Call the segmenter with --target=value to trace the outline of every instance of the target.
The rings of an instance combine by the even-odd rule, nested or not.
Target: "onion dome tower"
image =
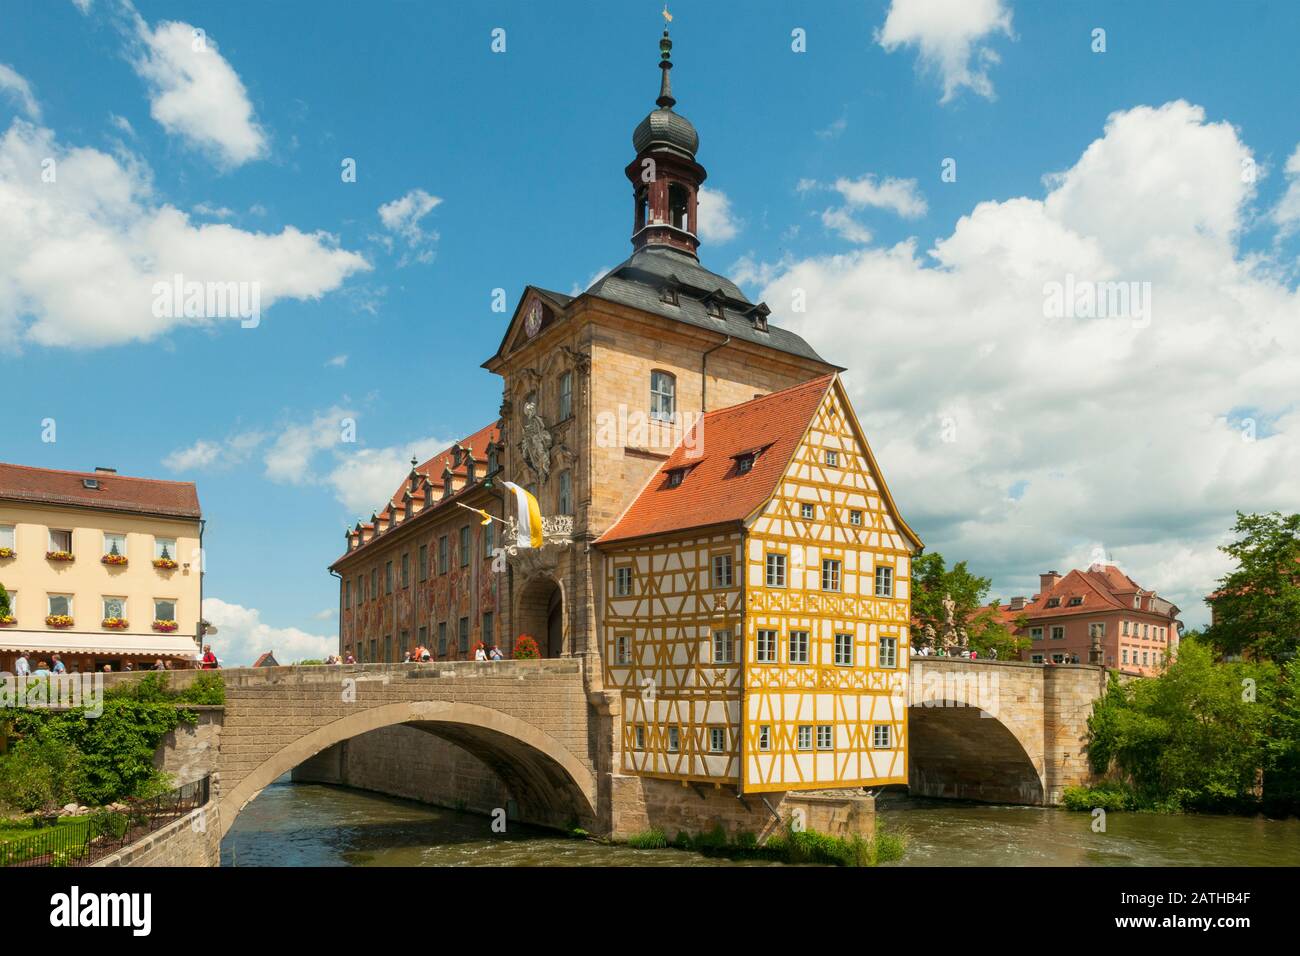
[[[696,259],[699,245],[697,219],[698,192],[708,173],[694,160],[699,143],[698,134],[689,120],[673,110],[677,100],[672,96],[670,77],[672,41],[665,27],[660,43],[661,84],[656,108],[642,120],[632,135],[636,157],[624,170],[634,189],[634,225],[631,239],[635,251],[648,247],[667,247],[687,253]]]

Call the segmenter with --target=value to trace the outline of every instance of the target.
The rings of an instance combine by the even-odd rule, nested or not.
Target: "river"
[[[292,783],[285,776],[270,786],[240,814],[221,846],[222,866],[693,866],[754,865],[678,850],[639,850],[562,837],[551,831],[510,823],[507,834],[492,834],[489,818],[341,787]],[[906,833],[909,848],[899,865],[928,866],[1300,866],[1300,820],[1279,821],[1236,817],[1110,813],[1103,833],[1093,832],[1091,815],[1055,809],[980,805],[886,795],[881,799],[878,820],[889,829]]]

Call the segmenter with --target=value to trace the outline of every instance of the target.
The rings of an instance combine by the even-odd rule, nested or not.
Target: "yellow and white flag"
[[[544,542],[541,510],[537,499],[525,489],[515,483],[506,481],[502,483],[514,493],[517,507],[517,548],[541,548]]]

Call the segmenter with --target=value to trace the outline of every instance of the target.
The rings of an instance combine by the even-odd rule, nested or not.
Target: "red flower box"
[[[17,553],[15,549],[7,547],[0,548],[0,559],[7,559],[16,557]]]
[[[155,631],[164,632],[175,632],[178,628],[178,623],[174,620],[155,620],[152,626]]]
[[[0,627],[8,627],[16,624],[16,618],[11,615],[0,617]]]
[[[73,562],[76,558],[71,552],[65,551],[47,551],[46,558],[51,561],[68,562]]]
[[[536,641],[531,635],[526,634],[522,634],[516,639],[513,652],[513,657],[518,660],[537,659],[541,657],[540,649]]]
[[[48,627],[60,629],[66,629],[74,626],[75,622],[71,616],[65,615],[49,615],[45,618],[45,622]]]
[[[157,558],[153,560],[153,567],[162,570],[174,570],[178,568],[178,563],[171,559]]]
[[[107,554],[101,557],[101,562],[106,565],[117,566],[126,566],[128,563],[128,557],[118,554]]]
[[[105,618],[102,622],[101,626],[105,629],[122,630],[126,630],[129,625],[128,620],[123,618]]]

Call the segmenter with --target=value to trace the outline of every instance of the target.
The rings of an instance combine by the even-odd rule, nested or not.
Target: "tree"
[[[936,636],[943,633],[947,617],[943,604],[946,595],[954,601],[953,620],[956,626],[966,630],[969,646],[982,655],[990,656],[993,650],[999,659],[1015,659],[1031,644],[1027,638],[1018,637],[1003,621],[996,602],[985,602],[991,583],[990,579],[970,574],[965,561],[958,562],[949,570],[943,557],[938,551],[917,556],[912,563],[912,608],[914,643],[923,643],[926,626],[932,627]],[[1019,627],[1025,622],[1023,617],[1015,623]]]
[[[1283,515],[1278,512],[1248,515],[1238,512],[1234,532],[1239,539],[1219,549],[1236,560],[1238,567],[1220,580],[1218,593],[1211,599],[1215,620],[1205,634],[1211,645],[1220,655],[1239,655],[1249,659],[1278,661],[1294,659],[1300,642],[1300,514]]]
[[[3,584],[0,584],[0,618],[4,618],[10,616],[12,612],[11,603],[9,595]]]

